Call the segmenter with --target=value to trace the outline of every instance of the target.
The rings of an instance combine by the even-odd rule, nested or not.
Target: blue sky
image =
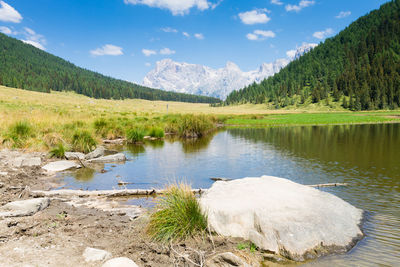
[[[287,52],[305,43],[319,43],[329,36],[333,36],[359,17],[388,1],[382,0],[252,0],[245,1],[231,0],[72,0],[0,0],[0,31],[18,39],[25,41],[63,58],[79,66],[121,79],[141,83],[146,73],[154,67],[156,61],[166,58],[184,62],[200,64],[215,68],[223,67],[227,61],[232,61],[245,71],[256,69],[262,62],[270,62],[287,56]]]

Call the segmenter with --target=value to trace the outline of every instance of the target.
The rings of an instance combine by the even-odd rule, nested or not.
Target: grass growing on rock
[[[126,134],[126,138],[129,143],[135,143],[142,142],[144,138],[145,134],[145,133],[142,129],[138,128],[131,128],[127,130]]]
[[[163,138],[165,134],[163,129],[162,129],[158,127],[152,127],[149,132],[149,136],[157,138]]]
[[[178,185],[172,185],[167,188],[167,192],[157,200],[156,210],[150,217],[150,221],[147,230],[147,232],[153,239],[164,243],[182,240],[204,234],[207,228],[207,217],[202,212],[199,204],[195,196],[192,192],[190,186],[181,183]]]

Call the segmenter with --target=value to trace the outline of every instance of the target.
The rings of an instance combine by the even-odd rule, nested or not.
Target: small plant
[[[242,242],[244,243],[240,243],[237,245],[237,249],[240,250],[249,249],[251,253],[252,253],[256,252],[257,248],[257,247],[254,243],[250,242]]]
[[[126,134],[126,138],[129,143],[135,143],[143,141],[145,134],[143,130],[138,128],[131,128],[127,130]]]
[[[203,234],[207,227],[207,218],[202,212],[199,204],[195,196],[192,192],[190,186],[183,184],[169,186],[164,196],[159,199],[156,207],[156,211],[150,217],[150,221],[147,230],[147,232],[154,240],[162,242],[177,241]]]
[[[108,131],[108,125],[107,121],[103,118],[98,118],[100,119],[95,120],[93,124],[95,129],[96,133],[102,135],[100,136],[105,137]]]
[[[66,149],[62,143],[59,143],[58,145],[51,150],[50,149],[49,155],[50,153],[50,157],[60,158],[64,158],[65,157],[65,153]]]
[[[158,127],[155,127],[151,128],[149,132],[149,136],[157,138],[163,138],[165,134],[164,135],[164,130]]]
[[[95,147],[97,143],[96,141],[89,132],[84,130],[85,131],[79,131],[75,132],[72,138],[72,144],[74,151],[76,151],[86,153],[90,152]]]

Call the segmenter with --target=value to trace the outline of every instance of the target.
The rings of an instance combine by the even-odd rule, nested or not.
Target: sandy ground
[[[87,263],[82,255],[86,247],[103,249],[111,253],[113,257],[128,257],[134,261],[140,266],[197,266],[190,262],[199,263],[208,259],[221,252],[232,252],[257,266],[262,254],[237,249],[237,244],[244,241],[237,239],[231,239],[215,236],[206,236],[201,239],[187,241],[172,245],[163,245],[150,241],[145,232],[149,211],[146,211],[136,219],[126,216],[124,212],[111,212],[83,206],[75,207],[71,205],[64,199],[51,199],[49,207],[31,216],[0,219],[0,266],[101,266],[101,262]],[[6,158],[0,152],[0,172],[7,172],[7,175],[0,175],[0,204],[2,205],[12,201],[30,198],[28,188],[46,190],[59,185],[56,178],[47,174],[39,167],[28,167],[16,168],[8,166]],[[45,155],[41,154],[42,160],[46,163]],[[81,203],[86,199],[79,199]]]

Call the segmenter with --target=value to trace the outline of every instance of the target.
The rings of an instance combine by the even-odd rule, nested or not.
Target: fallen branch
[[[163,189],[152,189],[148,190],[144,189],[133,189],[111,190],[96,190],[92,191],[78,190],[61,189],[61,190],[46,191],[40,190],[34,190],[30,192],[30,195],[34,197],[42,197],[69,196],[73,197],[74,196],[81,197],[102,196],[111,197],[134,196],[147,196],[160,194],[164,194],[167,190]],[[196,194],[201,194],[207,190],[201,189],[193,189],[192,192]]]
[[[307,186],[316,188],[325,187],[333,187],[344,186],[348,186],[348,183],[327,183],[323,184],[319,184],[305,185]],[[212,177],[211,180],[216,181],[223,181],[228,182],[233,180],[235,180],[230,178],[216,177]]]

